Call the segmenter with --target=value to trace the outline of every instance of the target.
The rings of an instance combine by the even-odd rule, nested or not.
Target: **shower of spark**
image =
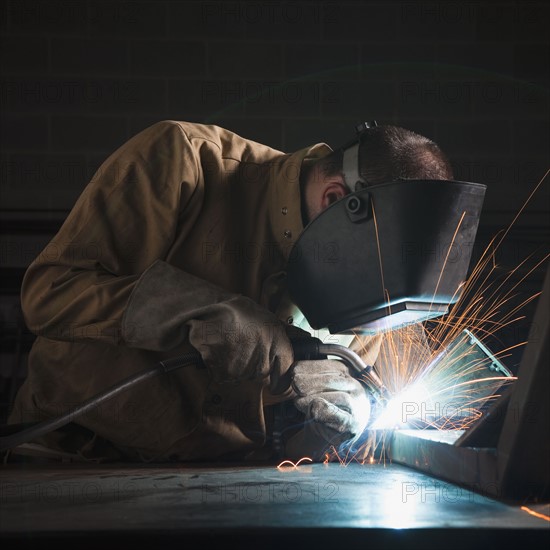
[[[541,293],[529,296],[518,305],[510,306],[519,293],[520,285],[547,260],[550,254],[546,254],[541,260],[534,261],[532,253],[502,277],[496,256],[497,250],[527,204],[549,174],[550,169],[539,182],[506,230],[499,233],[492,239],[466,281],[455,290],[458,298],[447,315],[387,333],[383,339],[375,369],[391,397],[383,407],[375,407],[367,430],[359,437],[327,452],[325,462],[339,461],[342,466],[354,461],[364,464],[375,462],[375,457],[383,457],[386,437],[391,430],[402,428],[453,430],[465,430],[481,417],[486,406],[500,396],[499,392],[517,379],[501,363],[513,350],[526,344],[521,342],[493,354],[482,342],[492,337],[498,337],[500,331],[522,320],[521,310]],[[365,350],[368,337],[356,335]],[[438,282],[444,277],[447,255]],[[520,269],[527,272],[518,277]],[[511,308],[505,312],[504,306]]]
[[[310,463],[314,461],[309,457],[303,457],[296,462],[294,462],[289,460],[285,460],[281,462],[277,465],[277,469],[284,469],[289,468],[294,469],[298,469],[298,466],[303,462],[307,461]]]
[[[526,512],[531,515],[538,518],[543,519],[550,522],[550,516],[541,513],[531,509],[529,507],[525,506],[521,506],[521,510]]]

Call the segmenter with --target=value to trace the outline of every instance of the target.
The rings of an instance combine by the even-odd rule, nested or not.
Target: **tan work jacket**
[[[154,352],[133,335],[130,342],[123,320],[133,291],[152,264],[177,268],[234,293],[246,295],[286,321],[293,307],[284,296],[284,269],[291,247],[303,229],[301,213],[299,180],[303,159],[322,157],[332,150],[322,143],[288,155],[215,126],[164,120],[134,136],[107,159],[84,190],[59,232],[29,267],[22,286],[22,307],[28,327],[38,336],[30,353],[28,376],[18,394],[9,423],[30,422],[56,416],[127,377],[191,348],[185,340],[175,349]],[[244,457],[265,445],[268,406],[291,396],[291,389],[281,396],[272,396],[265,386],[247,382],[223,387],[212,382],[203,368],[185,368],[135,386],[78,419],[65,429],[40,439],[48,445],[90,457],[147,460],[206,460],[233,456]],[[170,287],[161,290],[169,296]]]

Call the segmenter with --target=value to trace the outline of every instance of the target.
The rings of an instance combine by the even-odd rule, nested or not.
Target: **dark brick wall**
[[[506,222],[548,167],[549,133],[549,104],[548,9],[546,1],[490,2],[390,2],[282,1],[246,2],[15,0],[1,3],[1,208],[69,208],[99,162],[117,146],[145,126],[165,117],[224,125],[248,137],[288,151],[322,140],[335,147],[348,138],[354,122],[371,118],[408,127],[436,139],[454,160],[459,178],[489,183],[486,211],[505,213],[497,219]],[[76,177],[65,166],[67,155],[82,167]],[[529,207],[529,212],[543,210],[543,200]],[[548,203],[548,186],[540,193]],[[523,221],[538,223],[539,215]]]
[[[0,2],[0,211],[2,223],[2,267],[23,269],[68,210],[105,157],[136,132],[161,119],[178,119],[223,125],[244,136],[287,151],[321,141],[336,147],[349,138],[356,122],[371,119],[401,125],[434,138],[452,158],[458,179],[482,182],[489,186],[479,233],[482,241],[509,223],[549,167],[550,136],[548,2],[527,0],[486,2],[420,1],[247,1],[133,1],[13,0]],[[521,215],[507,242],[506,263],[519,264],[525,250],[547,248],[550,188],[547,180]],[[18,289],[18,273],[3,286],[15,295]]]

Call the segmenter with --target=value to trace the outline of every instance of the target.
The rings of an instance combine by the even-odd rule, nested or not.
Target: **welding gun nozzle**
[[[355,377],[367,385],[377,401],[387,400],[389,395],[387,389],[371,365],[366,365],[359,355],[347,347],[336,344],[326,344],[320,343],[318,346],[318,351],[326,355],[331,355],[339,357],[345,361],[355,372]]]
[[[359,375],[357,378],[360,378],[369,388],[369,389],[377,401],[379,402],[388,400],[390,395],[386,387],[381,380],[374,370],[372,366],[367,366]]]
[[[387,401],[389,395],[387,389],[371,365],[366,365],[359,355],[355,352],[347,347],[337,344],[326,344],[317,338],[306,338],[292,341],[293,348],[296,359],[325,359],[330,355],[338,357],[344,361],[349,367],[355,371],[355,377],[367,386],[375,398],[378,402]]]

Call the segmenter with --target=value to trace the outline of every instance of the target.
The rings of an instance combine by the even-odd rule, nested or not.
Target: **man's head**
[[[360,173],[363,179],[370,185],[385,183],[399,178],[412,179],[437,179],[448,180],[453,179],[452,167],[447,157],[433,141],[412,131],[397,126],[383,125],[369,129],[362,138],[359,154],[361,160]],[[303,217],[306,224],[334,202],[351,192],[345,181],[343,170],[343,149],[339,148],[316,162],[306,171],[302,186]]]

